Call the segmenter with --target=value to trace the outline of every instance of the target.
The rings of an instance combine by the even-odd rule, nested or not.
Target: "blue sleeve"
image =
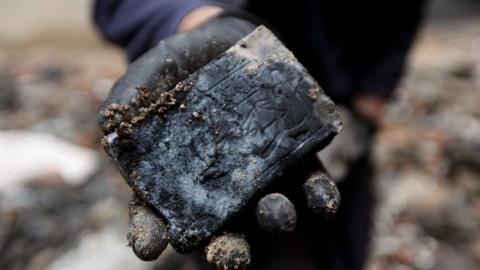
[[[96,0],[94,4],[94,20],[105,38],[123,47],[127,52],[129,60],[132,61],[154,46],[161,40],[175,33],[178,25],[183,18],[187,14],[192,10],[203,5],[214,5],[226,8],[233,8],[238,1],[232,0]]]

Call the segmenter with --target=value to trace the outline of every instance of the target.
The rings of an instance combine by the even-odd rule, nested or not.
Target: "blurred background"
[[[100,132],[96,123],[96,113],[112,84],[127,67],[122,51],[109,46],[100,39],[90,20],[90,0],[67,1],[63,0],[0,0],[0,269],[192,269],[190,262],[169,249],[154,263],[139,262],[128,247],[125,235],[127,224],[127,204],[131,192],[99,146]],[[389,106],[384,119],[395,127],[381,132],[375,140],[376,188],[379,204],[376,214],[372,252],[368,269],[425,270],[480,269],[480,0],[432,0],[412,54],[406,75],[396,93],[396,98]]]

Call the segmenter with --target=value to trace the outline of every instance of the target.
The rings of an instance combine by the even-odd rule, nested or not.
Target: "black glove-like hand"
[[[155,89],[161,92],[170,90],[194,72],[225,51],[255,29],[256,25],[248,21],[239,18],[223,16],[209,21],[203,25],[187,32],[178,34],[164,40],[133,63],[123,77],[119,79],[112,89],[99,115],[99,124],[106,135],[131,128],[115,113],[127,109],[128,104],[144,89]],[[167,225],[160,214],[135,196],[130,203],[130,226],[127,238],[133,250],[138,257],[144,260],[154,260],[162,253],[168,242]],[[334,214],[338,206],[340,198],[336,187],[315,157],[310,157],[311,162],[306,162],[308,168],[300,168],[304,171],[297,174],[289,172],[285,175],[300,177],[304,193],[304,204],[314,212],[327,218]],[[242,231],[224,232],[217,237],[211,240],[202,251],[210,262],[222,269],[244,269],[250,261],[250,254],[249,245],[241,234],[247,233]],[[282,194],[274,193],[284,189],[280,189],[262,197],[255,208],[257,222],[260,227],[273,234],[289,232],[295,229],[297,215],[293,203]],[[222,229],[234,228],[242,226],[227,226]],[[246,207],[245,211],[252,210]]]

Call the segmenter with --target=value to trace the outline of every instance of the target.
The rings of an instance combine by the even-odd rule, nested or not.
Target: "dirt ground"
[[[96,123],[96,112],[112,84],[127,67],[121,51],[100,42],[88,20],[89,1],[78,1],[73,12],[58,0],[49,0],[43,5],[21,1],[5,0],[0,3],[0,9],[10,8],[11,14],[0,18],[0,150],[0,175],[0,269],[193,269],[190,262],[169,249],[154,263],[139,262],[126,245],[127,207],[130,191],[99,145],[100,131]],[[373,156],[376,167],[376,188],[379,204],[376,214],[372,252],[368,269],[423,270],[480,269],[480,105],[480,2],[472,0],[434,0],[412,53],[406,74],[385,114],[385,119],[391,127],[381,132],[376,138]],[[50,5],[59,5],[62,12],[78,14],[62,27],[52,17],[47,20],[36,19],[31,10],[46,13]],[[17,34],[5,25],[9,16],[31,18],[23,21]],[[67,28],[77,29],[75,36]],[[70,20],[63,13],[60,20]],[[22,148],[26,141],[30,143],[28,148]]]

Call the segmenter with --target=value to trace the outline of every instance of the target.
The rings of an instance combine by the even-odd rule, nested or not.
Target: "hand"
[[[183,18],[178,27],[177,32],[181,33],[192,29],[197,27],[222,13],[223,9],[219,7],[215,6],[208,5],[204,5],[197,8],[193,10]]]
[[[144,97],[150,95],[159,96],[177,86],[192,73],[226,50],[255,28],[254,24],[232,17],[223,17],[211,20],[198,27],[165,40],[130,66],[125,75],[116,83],[100,113],[99,122],[106,136],[104,143],[106,149],[119,165],[131,186],[141,195],[146,196],[138,190],[138,186],[134,182],[143,180],[134,177],[135,171],[126,172],[134,163],[143,161],[143,156],[135,157],[135,145],[119,144],[129,149],[122,152],[125,156],[112,155],[111,141],[132,133],[132,123],[136,117],[130,117],[134,106],[141,105],[139,112],[151,105]],[[242,230],[226,231],[224,226],[209,242],[194,237],[188,239],[178,238],[173,242],[171,220],[167,220],[158,212],[138,198],[134,198],[130,204],[130,225],[128,240],[134,251],[141,259],[152,260],[158,257],[169,242],[178,250],[188,252],[180,241],[196,240],[199,245],[192,245],[201,249],[209,261],[221,269],[241,269],[248,265],[250,258],[249,246],[242,234]],[[318,165],[301,168],[299,179],[304,187],[304,196],[306,203],[311,210],[325,217],[333,215],[339,203],[339,192],[326,173],[318,163],[311,163]],[[256,218],[260,227],[273,234],[278,234],[291,231],[295,228],[297,215],[294,204],[286,197],[273,191],[260,199],[256,208]],[[297,133],[302,139],[303,134],[309,134],[308,125],[294,113],[295,118],[281,123],[287,125],[297,125],[296,121],[303,121],[297,128],[289,130],[294,137]],[[319,103],[327,106],[319,108],[315,115],[331,113],[334,107],[323,97]],[[322,94],[318,88],[310,88],[309,98],[315,99]],[[300,103],[304,108],[307,101],[300,99],[293,109],[298,109]],[[282,141],[286,147],[295,143],[289,136],[290,141]],[[287,111],[293,108],[286,108],[283,118],[290,116]],[[330,136],[337,131],[330,130],[324,136]],[[304,116],[314,115],[313,109]],[[305,152],[307,143],[300,145]],[[312,81],[305,81],[303,85],[310,85]],[[171,195],[162,195],[168,200]],[[168,186],[176,191],[176,186]],[[337,130],[338,126],[329,128]]]
[[[297,188],[281,184],[272,188],[257,202],[256,206],[246,208],[233,226],[227,226],[226,231],[221,232],[206,245],[199,250],[209,262],[213,264],[219,269],[245,269],[250,262],[251,258],[249,245],[245,238],[249,236],[247,232],[243,231],[252,221],[243,219],[256,216],[256,223],[267,233],[277,236],[291,232],[295,229],[297,220],[297,207],[306,208],[326,220],[330,219],[335,215],[340,203],[340,195],[336,186],[315,155],[311,155],[304,160],[301,165],[294,166],[278,181],[282,183],[300,182],[302,194],[297,195]],[[148,261],[157,259],[168,244],[166,223],[148,206],[134,195],[129,204],[129,217],[130,223],[127,235],[129,245],[139,259]],[[293,204],[283,193],[295,200]],[[298,177],[294,180],[285,178]],[[303,208],[300,212],[304,213]]]

